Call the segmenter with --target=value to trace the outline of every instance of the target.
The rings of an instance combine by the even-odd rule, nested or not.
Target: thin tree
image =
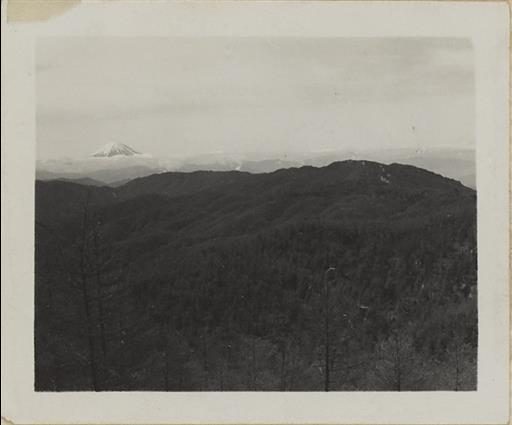
[[[93,391],[99,391],[99,384],[98,367],[95,352],[95,336],[92,309],[92,298],[90,294],[88,279],[87,257],[88,243],[88,230],[90,215],[89,211],[90,193],[87,191],[85,199],[82,205],[82,212],[79,244],[78,248],[79,254],[79,274],[84,305],[85,316],[87,331],[87,336],[89,352],[89,362],[91,373]]]
[[[331,335],[330,328],[331,321],[330,294],[330,286],[335,281],[336,273],[336,269],[333,267],[329,267],[326,271],[323,279],[324,283],[324,307],[323,305],[324,313],[324,372],[324,391],[328,392],[330,383],[330,344]]]

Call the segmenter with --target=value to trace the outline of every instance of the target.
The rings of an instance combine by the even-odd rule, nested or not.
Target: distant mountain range
[[[62,178],[77,180],[87,178],[93,179],[106,185],[117,186],[132,179],[166,171],[192,172],[197,171],[244,171],[252,173],[269,173],[279,169],[299,167],[307,165],[321,167],[346,159],[377,161],[385,164],[400,163],[420,167],[459,181],[469,188],[476,188],[475,155],[473,150],[437,149],[423,150],[401,149],[366,151],[347,151],[278,153],[265,155],[256,153],[238,154],[215,153],[179,158],[154,158],[146,154],[141,154],[125,144],[108,144],[97,151],[90,157],[82,159],[69,159],[37,161],[36,168],[36,179],[47,180]]]

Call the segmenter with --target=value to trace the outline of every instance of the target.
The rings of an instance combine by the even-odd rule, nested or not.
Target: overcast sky
[[[288,38],[196,38],[47,38],[39,40],[36,53],[37,71],[37,158],[79,157],[86,156],[108,142],[122,142],[139,151],[158,156],[190,155],[222,151],[226,153],[315,151],[344,149],[431,148],[447,147],[474,148],[474,89],[472,48],[469,40],[461,39],[320,38],[312,39]]]

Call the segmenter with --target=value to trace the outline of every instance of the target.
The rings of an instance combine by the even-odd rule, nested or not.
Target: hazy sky
[[[443,147],[472,148],[474,144],[474,89],[472,48],[469,39],[318,38],[312,39],[290,38],[45,38],[39,40],[36,53],[37,71],[37,141],[39,158],[84,157],[108,142],[122,142],[139,151],[159,156],[190,155],[211,152],[254,152],[313,151],[347,149],[414,148]]]

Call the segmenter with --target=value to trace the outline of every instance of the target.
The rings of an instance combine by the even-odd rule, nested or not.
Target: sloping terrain
[[[162,173],[136,179],[116,188],[88,186],[62,181],[36,182],[36,390],[323,390],[393,390],[474,389],[476,385],[476,193],[458,182],[419,168],[397,164],[386,165],[367,161],[344,161],[320,168],[311,167],[293,168],[262,174],[236,172]],[[327,282],[325,270],[335,268],[335,276]]]

